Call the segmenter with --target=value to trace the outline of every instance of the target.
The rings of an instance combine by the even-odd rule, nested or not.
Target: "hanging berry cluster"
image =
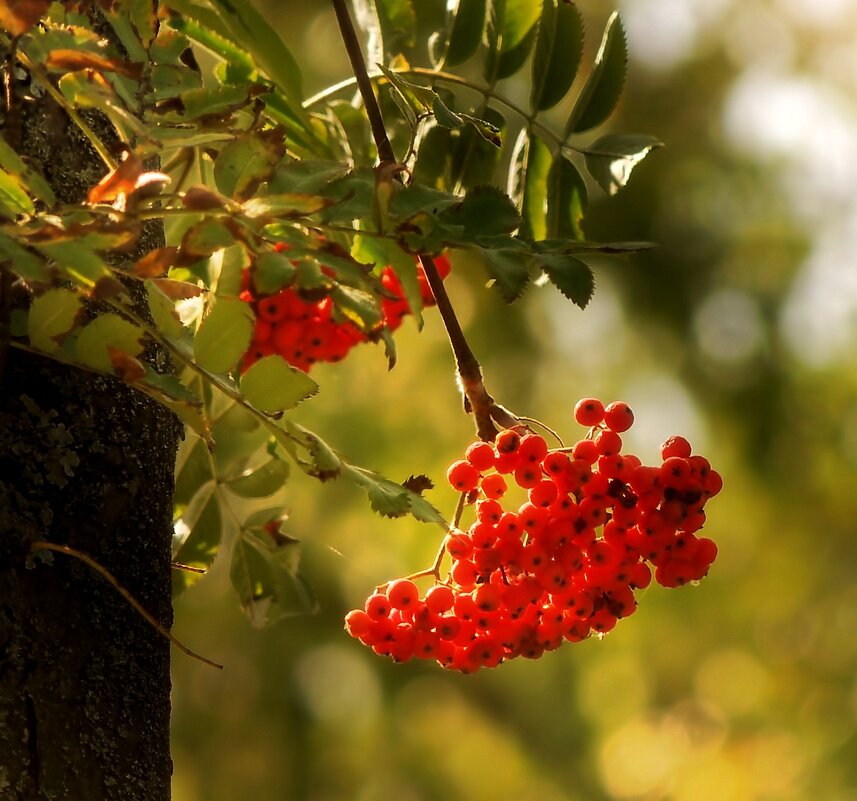
[[[435,660],[443,666],[468,673],[516,657],[536,658],[566,641],[575,642],[610,631],[618,621],[636,611],[635,590],[647,587],[653,575],[657,583],[672,588],[704,578],[717,554],[715,542],[697,535],[705,520],[704,505],[721,490],[722,479],[703,456],[692,455],[690,443],[682,437],[670,437],[661,447],[661,465],[645,466],[637,456],[622,454],[621,434],[631,427],[634,415],[623,401],[605,407],[596,399],[583,399],[575,406],[575,419],[590,431],[572,447],[550,450],[544,438],[525,429],[501,431],[494,443],[476,442],[447,471],[448,482],[475,508],[475,521],[466,531],[453,527],[443,544],[453,563],[447,578],[440,580],[441,555],[432,570],[383,585],[368,598],[364,608],[347,613],[346,630],[380,654],[402,662],[415,657]],[[512,482],[527,491],[527,502],[510,511],[502,503]],[[413,577],[433,574],[436,582],[422,597]]]
[[[302,294],[299,288],[287,287],[274,294],[264,295],[255,293],[250,271],[244,272],[241,299],[253,305],[256,318],[253,340],[242,362],[242,369],[246,370],[257,360],[268,355],[279,354],[291,365],[308,373],[316,362],[340,362],[355,345],[369,341],[369,337],[348,319],[337,319],[332,299],[328,296],[312,299]],[[400,326],[404,317],[411,311],[398,278],[392,268],[387,265],[381,275],[381,283],[387,295],[381,299],[382,325],[393,331]],[[421,265],[417,265],[418,279],[423,306],[435,306],[435,301]],[[450,261],[444,256],[438,256],[434,261],[440,275],[444,279],[450,271]]]

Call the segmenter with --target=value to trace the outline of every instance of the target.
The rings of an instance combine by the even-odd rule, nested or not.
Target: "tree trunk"
[[[180,425],[171,414],[117,380],[88,373],[12,349],[0,379],[0,801],[40,799],[79,801],[163,801],[170,796],[169,715],[169,645],[100,574],[79,560],[61,553],[30,553],[30,543],[39,540],[68,545],[94,558],[166,627],[171,626],[170,565],[173,470]],[[106,170],[84,138],[53,103],[46,100],[27,105],[18,131],[6,133],[31,163],[43,170],[61,202],[78,202]],[[160,229],[147,230],[136,256],[160,243]],[[108,127],[94,115],[90,122],[106,136]]]

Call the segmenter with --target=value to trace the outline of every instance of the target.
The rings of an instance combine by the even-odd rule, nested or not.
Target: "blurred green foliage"
[[[547,286],[509,307],[463,264],[447,284],[494,396],[520,414],[537,417],[572,437],[571,406],[583,395],[625,399],[637,414],[631,449],[650,460],[667,434],[685,434],[725,477],[724,493],[711,504],[705,534],[718,541],[721,555],[701,587],[647,590],[636,614],[604,638],[564,647],[534,663],[522,660],[471,676],[446,673],[434,665],[382,661],[343,633],[340,619],[377,584],[429,564],[439,541],[435,527],[377,517],[356,489],[295,477],[286,500],[290,531],[303,539],[307,575],[318,593],[320,612],[253,632],[234,601],[224,561],[176,604],[176,635],[227,668],[221,673],[176,655],[174,669],[175,801],[295,800],[598,801],[609,799],[696,801],[857,801],[857,502],[857,370],[854,359],[857,312],[853,242],[857,204],[852,196],[857,150],[857,14],[845,3],[798,4],[784,0],[721,0],[715,3],[628,0],[625,9],[632,68],[616,128],[653,134],[667,146],[638,168],[627,189],[610,200],[595,188],[585,231],[589,239],[656,241],[658,249],[617,262],[597,262],[595,299],[583,313]],[[359,461],[399,480],[418,472],[435,478],[432,500],[449,514],[456,500],[441,479],[474,436],[453,381],[453,365],[439,318],[430,310],[422,333],[409,321],[399,340],[400,364],[388,375],[381,348],[357,348],[345,363],[313,370],[322,392],[295,415]],[[309,93],[349,75],[328,5],[304,0],[266,9],[302,63]],[[610,10],[591,0],[579,4],[594,31]],[[510,84],[506,91],[526,98],[527,86]]]

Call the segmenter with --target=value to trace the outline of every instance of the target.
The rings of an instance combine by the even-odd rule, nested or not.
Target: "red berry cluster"
[[[256,318],[253,340],[242,362],[242,369],[246,370],[258,359],[273,354],[279,354],[292,365],[306,372],[318,361],[337,362],[342,360],[355,345],[368,341],[368,336],[348,320],[337,320],[334,314],[333,302],[329,296],[313,300],[306,298],[295,287],[287,287],[272,295],[255,294],[249,269],[244,275],[241,299],[253,305]],[[390,266],[384,268],[381,278],[382,285],[389,296],[382,299],[383,324],[392,331],[400,326],[403,318],[411,311],[398,278]],[[435,301],[421,265],[418,265],[418,278],[424,306],[433,306]],[[435,263],[442,279],[450,272],[450,261],[444,256],[435,257]]]
[[[535,658],[567,641],[574,642],[612,630],[618,620],[636,611],[635,590],[648,586],[652,577],[664,587],[675,587],[704,578],[718,551],[714,541],[696,535],[705,521],[704,503],[720,491],[723,480],[704,457],[692,454],[689,442],[681,437],[670,437],[661,447],[662,464],[646,467],[637,456],[622,454],[621,434],[632,426],[634,416],[627,404],[616,401],[605,408],[599,400],[585,398],[575,406],[575,420],[591,429],[572,447],[550,450],[544,438],[525,429],[504,429],[493,443],[476,442],[448,469],[447,479],[475,508],[475,521],[466,531],[455,528],[446,536],[445,549],[453,561],[447,580],[435,582],[422,598],[414,580],[398,578],[370,596],[363,608],[346,615],[346,630],[378,653],[403,661],[414,657],[436,659],[441,665],[467,673],[519,656]],[[527,501],[512,511],[501,504],[511,482],[527,492]]]

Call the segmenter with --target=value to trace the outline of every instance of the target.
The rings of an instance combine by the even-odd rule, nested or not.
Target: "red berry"
[[[419,591],[416,584],[411,580],[402,578],[393,581],[388,585],[386,594],[393,609],[405,610],[410,609],[416,606],[419,599]]]
[[[428,590],[425,597],[425,602],[426,606],[431,612],[441,614],[448,611],[453,607],[454,599],[454,594],[451,588],[445,585],[437,584]]]
[[[661,457],[665,460],[671,457],[679,457],[686,458],[690,456],[692,451],[691,445],[684,437],[678,436],[670,436],[661,446]]]
[[[510,428],[499,433],[495,440],[495,446],[498,453],[503,454],[512,453],[518,450],[521,440],[520,434]]]
[[[627,403],[620,401],[615,401],[607,406],[604,411],[604,422],[610,430],[621,433],[630,429],[634,421],[634,415]]]
[[[479,471],[469,462],[464,460],[460,460],[453,463],[447,471],[447,478],[451,486],[460,492],[468,492],[476,488],[480,477]]]
[[[480,488],[485,497],[491,499],[499,499],[506,493],[507,487],[507,483],[503,476],[497,473],[482,477],[480,484]]]
[[[489,470],[494,467],[495,456],[494,449],[490,443],[480,441],[472,444],[468,447],[465,453],[466,460],[475,467],[478,471],[483,472]]]
[[[600,423],[604,417],[605,410],[603,405],[600,400],[592,398],[584,398],[577,402],[574,409],[574,416],[576,421],[580,424],[586,426],[594,426]]]

